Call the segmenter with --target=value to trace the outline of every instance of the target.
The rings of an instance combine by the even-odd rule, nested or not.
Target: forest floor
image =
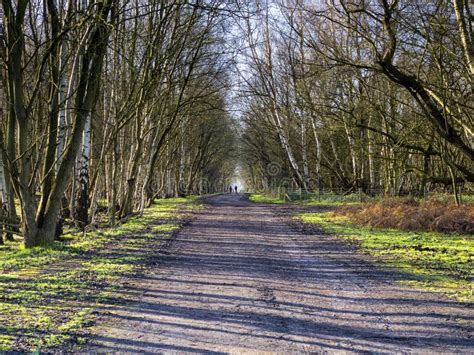
[[[44,351],[49,352],[68,349],[71,344],[84,343],[87,339],[83,333],[88,333],[87,328],[100,313],[102,305],[123,304],[130,300],[124,292],[118,293],[127,282],[141,276],[155,261],[175,233],[189,221],[193,212],[201,206],[194,204],[195,197],[158,200],[140,216],[133,216],[123,223],[111,228],[104,227],[84,233],[69,227],[60,240],[50,245],[27,249],[23,248],[21,239],[0,246],[0,354],[4,351]]]
[[[115,292],[116,303],[112,298],[96,307],[99,317],[95,326],[87,329],[87,344],[74,348],[79,351],[120,352],[294,352],[332,351],[419,352],[471,352],[474,345],[472,336],[474,315],[472,303],[453,300],[441,294],[418,289],[399,283],[408,277],[403,271],[383,267],[367,254],[356,252],[354,245],[318,229],[307,229],[292,218],[293,214],[328,211],[322,206],[305,207],[251,203],[244,195],[222,195],[206,199],[203,209],[195,211],[194,219],[157,252],[151,265],[145,272],[130,276]]]

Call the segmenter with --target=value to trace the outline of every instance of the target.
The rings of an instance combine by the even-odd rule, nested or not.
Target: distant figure
[[[232,184],[229,188],[229,191],[231,195],[233,190]]]
[[[238,192],[238,188],[236,184],[234,188],[235,190],[236,195]]]

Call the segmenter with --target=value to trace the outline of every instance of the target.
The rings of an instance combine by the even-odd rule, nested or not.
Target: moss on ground
[[[282,204],[287,202],[280,198],[269,196],[271,195],[259,194],[252,194],[249,196],[249,200],[253,202],[260,203],[269,203]]]
[[[22,350],[27,351],[43,351],[56,348],[67,342],[80,343],[84,340],[81,336],[81,328],[90,323],[94,315],[94,309],[104,303],[116,300],[114,290],[118,288],[125,276],[138,272],[147,262],[152,255],[151,246],[156,247],[179,229],[179,216],[199,206],[189,203],[195,201],[196,197],[158,200],[140,216],[132,217],[125,223],[115,228],[103,229],[86,233],[68,231],[62,242],[56,242],[49,246],[24,249],[19,242],[9,242],[0,248],[0,351]]]
[[[474,242],[473,235],[446,234],[431,232],[409,232],[396,229],[383,229],[364,227],[350,223],[346,217],[337,216],[331,212],[327,213],[306,213],[296,216],[305,223],[316,224],[328,232],[355,243],[359,248],[373,256],[387,265],[403,271],[407,278],[400,282],[429,290],[443,293],[462,301],[474,302]]]
[[[269,195],[263,194],[250,194],[249,200],[256,203],[264,203],[283,204],[287,203],[292,204],[308,206],[334,206],[349,205],[360,204],[353,195],[349,195],[344,197],[337,195],[330,196],[326,194],[325,197],[318,200],[313,198],[304,200],[285,201],[285,200],[277,197],[273,197]]]
[[[307,199],[301,200],[297,199],[290,201],[266,194],[257,194],[252,193],[249,198],[250,201],[258,203],[291,204],[310,206],[332,206],[355,205],[360,205],[365,202],[361,202],[361,197],[358,193],[354,193],[343,195],[325,192],[318,198],[313,194]],[[447,202],[453,202],[453,196],[449,194],[430,194],[429,198]],[[371,197],[366,195],[362,195],[362,201],[383,201],[387,198],[383,196],[377,197]],[[474,201],[474,195],[465,194],[460,196],[461,201],[465,203]],[[426,198],[421,198],[409,197],[409,198],[417,200],[426,200]],[[403,200],[407,198],[407,197],[399,197],[398,199]],[[392,200],[396,200],[398,198],[392,198]]]

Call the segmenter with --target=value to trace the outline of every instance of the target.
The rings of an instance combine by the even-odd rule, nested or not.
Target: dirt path
[[[471,334],[474,316],[471,305],[461,305],[430,293],[416,291],[393,283],[393,276],[377,270],[369,264],[352,257],[353,252],[325,235],[306,236],[294,231],[271,211],[272,207],[253,204],[235,195],[223,195],[208,200],[207,206],[194,221],[179,233],[166,251],[157,257],[158,264],[154,270],[121,291],[135,298],[136,302],[125,305],[110,305],[103,323],[95,329],[95,336],[83,351],[178,352],[272,352],[357,351],[473,352],[474,343]]]

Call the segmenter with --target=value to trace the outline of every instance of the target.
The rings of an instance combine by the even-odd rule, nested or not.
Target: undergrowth
[[[158,200],[140,216],[132,217],[125,223],[115,228],[102,229],[84,234],[70,230],[60,242],[56,242],[49,246],[30,249],[24,249],[19,242],[9,242],[0,248],[0,351],[42,351],[55,348],[66,342],[83,342],[80,329],[91,322],[96,308],[106,301],[116,297],[114,290],[119,287],[124,276],[135,273],[145,265],[151,254],[150,250],[169,238],[179,227],[178,210],[182,205],[188,210],[199,207],[188,203],[196,199],[195,197]]]
[[[401,282],[432,291],[441,292],[462,301],[474,301],[474,243],[472,235],[462,234],[450,234],[435,232],[411,232],[398,229],[378,228],[372,228],[355,224],[346,216],[329,212],[327,213],[305,213],[298,216],[305,223],[316,224],[328,232],[355,243],[361,249],[387,265],[404,271],[405,280]]]
[[[336,195],[330,196],[326,196],[322,198],[318,199],[312,198],[312,199],[287,201],[287,200],[272,196],[264,194],[250,194],[249,200],[256,203],[263,203],[284,204],[286,203],[291,204],[311,206],[333,206],[350,205],[354,205],[359,204],[351,195],[347,197],[341,197]]]
[[[458,206],[453,203],[433,198],[432,199],[419,201],[412,199],[386,200],[378,202],[367,203],[363,205],[339,207],[335,212],[336,215],[345,216],[354,223],[371,227],[394,228],[410,231],[436,231],[441,232],[474,233],[474,202],[462,204]]]
[[[446,194],[431,194],[429,198],[399,197],[388,198],[384,196],[369,196],[364,194],[360,195],[358,193],[344,194],[339,194],[332,192],[325,192],[320,195],[313,193],[309,195],[304,199],[299,199],[297,193],[291,201],[278,197],[274,197],[269,194],[261,194],[253,193],[249,195],[249,200],[258,203],[291,204],[309,206],[354,206],[363,207],[368,206],[403,205],[421,205],[422,208],[427,207],[428,209],[443,206],[447,209],[452,210],[455,206],[452,195]],[[461,196],[463,203],[458,210],[467,207],[471,209],[471,214],[474,207],[474,195],[470,195],[466,194]]]
[[[270,203],[281,204],[286,202],[284,200],[277,197],[273,197],[269,195],[261,194],[252,194],[249,196],[249,200],[253,202],[260,203]]]

